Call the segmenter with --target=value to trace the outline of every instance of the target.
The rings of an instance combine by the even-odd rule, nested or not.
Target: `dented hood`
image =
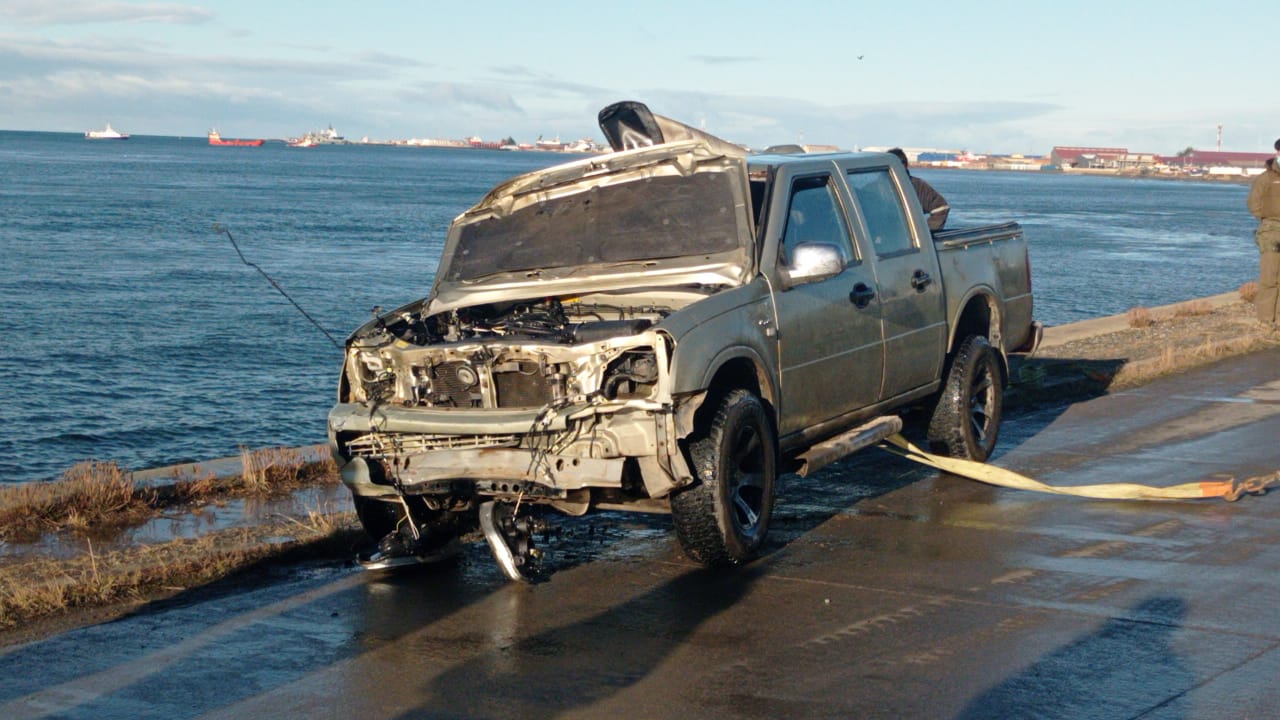
[[[746,157],[746,149],[705,132],[666,117],[652,113],[644,104],[634,101],[622,101],[606,107],[598,113],[598,122],[613,150],[619,151],[687,140],[699,140],[716,151],[728,156]]]
[[[521,175],[498,186],[452,223],[430,298],[430,314],[472,304],[546,295],[676,285],[737,286],[753,274],[755,253],[745,154],[741,148],[690,128],[691,134],[673,141],[674,128],[660,134],[651,145],[633,138],[630,149],[576,161]]]

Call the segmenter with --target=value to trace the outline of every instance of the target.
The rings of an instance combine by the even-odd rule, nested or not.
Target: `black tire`
[[[731,565],[749,560],[761,547],[766,537],[774,501],[774,488],[777,475],[777,442],[773,428],[761,400],[746,390],[733,390],[723,397],[709,426],[688,448],[696,483],[672,495],[671,502],[675,530],[685,552],[694,560],[707,565]]]
[[[996,444],[1001,420],[1003,383],[996,354],[985,337],[974,335],[964,340],[951,363],[944,386],[934,409],[927,432],[929,443],[935,453],[982,462],[990,456]]]

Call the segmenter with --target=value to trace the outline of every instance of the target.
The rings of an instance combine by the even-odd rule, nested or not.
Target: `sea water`
[[[271,142],[259,148],[209,147],[205,138],[135,137],[127,141],[90,141],[73,134],[0,132],[0,388],[0,482],[52,478],[80,459],[113,460],[128,470],[233,455],[239,449],[323,442],[327,409],[334,402],[341,355],[328,336],[341,340],[378,306],[389,309],[427,294],[450,221],[505,178],[574,158],[553,153],[377,146],[324,146],[302,149]],[[1086,177],[1045,173],[918,170],[952,205],[950,228],[1016,220],[1024,226],[1030,247],[1038,318],[1053,325],[1234,290],[1256,274],[1257,258],[1242,184]],[[325,330],[318,329],[252,267],[243,263],[215,223],[226,226],[244,253]]]

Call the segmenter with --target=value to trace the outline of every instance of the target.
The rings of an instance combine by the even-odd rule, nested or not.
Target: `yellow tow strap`
[[[998,486],[1064,495],[1103,499],[1148,500],[1222,498],[1231,503],[1246,494],[1264,494],[1268,487],[1280,481],[1280,471],[1239,481],[1232,477],[1207,480],[1166,487],[1159,487],[1130,483],[1110,483],[1076,486],[1052,486],[997,466],[963,459],[940,456],[926,452],[905,439],[901,434],[894,434],[883,441],[878,447],[892,453],[951,474]]]

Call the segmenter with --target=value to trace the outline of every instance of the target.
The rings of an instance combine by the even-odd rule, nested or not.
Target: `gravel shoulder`
[[[1010,404],[1014,407],[1082,398],[1143,384],[1157,378],[1212,363],[1221,359],[1280,344],[1280,332],[1257,323],[1253,304],[1242,299],[1238,293],[1230,293],[1146,310],[1136,322],[1133,313],[1106,317],[1046,329],[1040,348],[1033,356],[1011,358]]]

